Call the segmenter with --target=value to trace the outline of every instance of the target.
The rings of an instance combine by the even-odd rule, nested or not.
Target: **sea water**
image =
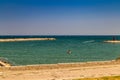
[[[120,56],[120,43],[106,43],[103,41],[107,40],[111,40],[112,38],[112,36],[78,36],[73,35],[75,36],[0,36],[0,38],[4,39],[9,38],[56,38],[56,40],[40,41],[28,41],[4,42],[0,42],[0,57],[6,59],[14,65],[25,65],[42,64],[46,64],[63,63],[80,62],[97,61],[102,61],[111,60],[115,59]],[[117,36],[117,39],[120,39],[120,36]],[[67,51],[69,50],[70,52]]]

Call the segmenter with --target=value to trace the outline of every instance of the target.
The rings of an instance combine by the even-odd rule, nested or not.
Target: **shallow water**
[[[114,43],[116,44],[110,43],[104,43],[103,41],[107,40],[111,40],[112,38],[112,36],[0,36],[0,38],[29,38],[50,37],[55,38],[58,40],[48,41],[31,41],[13,42],[0,42],[0,56],[8,60],[13,64],[16,65],[23,65],[40,64],[45,64],[60,63],[77,62],[95,61],[99,61],[110,60],[116,59],[119,55],[120,57],[120,43]],[[71,52],[69,55],[67,52],[69,49]],[[119,40],[120,36],[117,36],[117,40],[118,38]]]

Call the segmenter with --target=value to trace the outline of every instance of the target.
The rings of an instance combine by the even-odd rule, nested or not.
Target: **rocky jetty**
[[[22,41],[29,41],[42,40],[57,40],[54,38],[15,38],[13,39],[0,39],[0,42],[9,42]]]

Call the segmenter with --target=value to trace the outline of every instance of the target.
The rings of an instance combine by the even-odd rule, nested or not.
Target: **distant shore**
[[[12,39],[0,39],[0,42],[9,42],[22,41],[29,41],[42,40],[56,40],[56,38],[14,38]]]

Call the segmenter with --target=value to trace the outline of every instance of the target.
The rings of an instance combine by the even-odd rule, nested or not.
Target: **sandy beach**
[[[94,77],[112,76],[120,75],[120,62],[118,61],[104,61],[102,62],[94,62],[78,63],[67,63],[51,64],[34,65],[22,66],[18,66],[4,67],[0,67],[0,80],[19,80],[17,79],[22,80],[69,80],[81,78]]]

